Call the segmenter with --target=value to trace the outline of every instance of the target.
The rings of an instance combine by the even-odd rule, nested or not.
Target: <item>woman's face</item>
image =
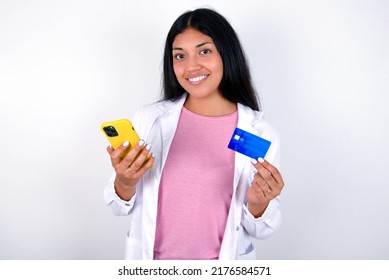
[[[192,28],[188,28],[183,32],[177,35],[173,43],[173,68],[178,81],[183,88],[189,93],[191,97],[200,98],[204,98],[216,95],[221,95],[219,88],[219,86],[223,76],[223,64],[222,59],[214,43],[212,38]]]

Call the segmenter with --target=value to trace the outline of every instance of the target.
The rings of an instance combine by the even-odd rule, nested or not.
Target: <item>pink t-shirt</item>
[[[160,183],[158,203],[158,210],[154,251],[154,259],[217,259],[218,257],[225,228],[233,190],[234,166],[234,152],[227,148],[228,144],[233,132],[237,125],[238,116],[237,112],[225,116],[213,117],[198,115],[183,108],[177,128],[167,158]]]

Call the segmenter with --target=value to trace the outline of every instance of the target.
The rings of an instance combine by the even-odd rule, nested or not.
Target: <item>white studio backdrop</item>
[[[389,259],[389,193],[387,165],[389,134],[389,117],[387,108],[389,103],[389,2],[376,0],[354,1],[263,0],[257,1],[132,1],[128,0],[54,1],[0,0],[0,148],[0,259],[123,259],[124,238],[129,225],[130,217],[113,217],[103,203],[103,188],[112,171],[105,149],[108,143],[99,130],[100,122],[125,117],[130,118],[136,109],[159,98],[163,46],[165,37],[173,21],[183,12],[200,7],[212,7],[228,18],[238,34],[246,51],[267,119],[277,127],[282,137],[282,170],[286,185],[283,195],[283,224],[279,231],[270,239],[255,241],[259,259]]]

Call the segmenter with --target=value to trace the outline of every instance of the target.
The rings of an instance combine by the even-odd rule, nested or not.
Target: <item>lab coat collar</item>
[[[170,114],[168,113],[180,112],[184,104],[187,97],[187,96],[186,92],[182,97],[175,101],[170,101],[161,102],[158,104],[158,108],[164,112]]]
[[[255,124],[261,121],[263,116],[263,112],[256,111],[242,104],[238,103],[238,127],[239,127],[248,131],[255,132],[254,128]]]

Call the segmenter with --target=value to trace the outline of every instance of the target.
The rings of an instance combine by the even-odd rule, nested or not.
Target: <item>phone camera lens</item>
[[[113,126],[107,126],[103,127],[103,128],[105,132],[109,137],[113,137],[118,136],[118,132],[116,130]]]

